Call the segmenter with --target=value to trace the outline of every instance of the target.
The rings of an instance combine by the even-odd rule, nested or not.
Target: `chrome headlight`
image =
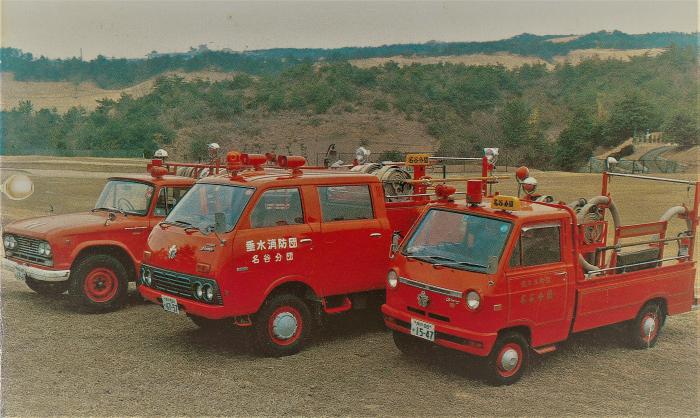
[[[387,284],[390,289],[395,289],[398,285],[398,275],[395,270],[390,270],[387,275]]]
[[[203,286],[200,282],[196,282],[194,286],[194,297],[197,299],[202,299],[202,298],[204,294]]]
[[[17,241],[14,236],[10,235],[6,235],[3,240],[4,246],[5,248],[10,249],[14,249],[17,245]]]
[[[214,290],[211,284],[205,284],[202,288],[203,295],[205,300],[210,302],[213,300],[214,296]]]
[[[466,305],[468,309],[472,310],[476,310],[480,306],[480,302],[481,302],[479,293],[473,290],[472,290],[467,293],[466,298]]]
[[[143,272],[142,276],[144,284],[150,286],[152,282],[152,272],[150,268],[145,267],[143,270]]]
[[[39,242],[37,250],[39,254],[47,257],[51,256],[51,247],[49,243],[45,242]]]

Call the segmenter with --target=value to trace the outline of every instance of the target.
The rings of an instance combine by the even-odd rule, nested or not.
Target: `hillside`
[[[178,158],[196,159],[204,154],[207,141],[248,151],[275,151],[305,154],[312,162],[333,142],[346,154],[359,145],[367,145],[376,153],[393,159],[410,150],[433,150],[444,155],[477,155],[483,146],[503,147],[502,161],[541,168],[578,169],[598,147],[614,147],[639,131],[664,131],[669,140],[690,145],[697,143],[697,110],[698,70],[696,49],[672,47],[657,54],[650,53],[618,59],[585,58],[576,64],[569,61],[552,66],[542,63],[528,63],[510,68],[503,65],[470,65],[447,63],[400,65],[396,63],[361,68],[348,62],[307,63],[295,65],[277,74],[255,75],[239,73],[199,73],[161,77],[136,86],[131,93],[101,100],[94,109],[70,108],[64,114],[23,101],[16,107],[2,112],[2,154],[42,153],[113,156],[142,155],[163,146]]]

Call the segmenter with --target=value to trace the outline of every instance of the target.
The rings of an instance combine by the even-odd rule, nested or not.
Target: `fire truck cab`
[[[468,184],[467,201],[444,201],[429,205],[396,251],[387,278],[387,302],[382,308],[386,325],[392,330],[396,346],[405,354],[421,354],[435,344],[484,358],[483,370],[489,382],[498,385],[515,383],[527,366],[532,351],[540,354],[551,351],[573,333],[620,322],[628,322],[629,337],[634,347],[650,347],[654,345],[667,316],[689,311],[693,305],[696,268],[693,258],[693,242],[698,221],[698,183],[667,179],[651,179],[693,185],[696,200],[691,210],[682,205],[672,208],[657,222],[623,226],[606,186],[613,173],[603,175],[603,193],[594,199],[565,204],[495,195],[482,199],[480,184]],[[672,217],[681,217],[687,227],[678,236],[666,238],[667,226]],[[608,222],[603,218],[606,211],[612,215],[614,242],[608,245]],[[664,252],[664,246],[677,244],[676,253]]]
[[[145,298],[163,306],[166,311],[186,314],[199,327],[214,328],[233,326],[250,327],[260,353],[273,356],[290,355],[303,348],[322,314],[334,314],[366,306],[374,300],[380,306],[385,291],[384,280],[388,266],[392,234],[397,231],[406,233],[425,204],[427,199],[396,198],[387,202],[384,184],[378,176],[359,171],[301,167],[305,162],[302,157],[279,157],[277,165],[271,167],[265,156],[229,153],[229,175],[201,179],[175,209],[150,235],[144,255],[139,290]],[[238,164],[240,158],[247,162],[246,168]]]
[[[127,298],[128,282],[136,281],[147,236],[155,225],[162,221],[196,181],[193,177],[173,175],[179,167],[186,167],[198,175],[204,170],[213,173],[220,171],[218,166],[176,163],[166,163],[161,159],[154,159],[147,166],[149,174],[117,176],[108,179],[93,209],[85,212],[31,218],[10,223],[3,230],[4,257],[3,264],[13,270],[16,278],[26,283],[28,287],[38,293],[46,295],[57,295],[68,291],[74,305],[90,312],[102,312],[117,309],[123,306]]]

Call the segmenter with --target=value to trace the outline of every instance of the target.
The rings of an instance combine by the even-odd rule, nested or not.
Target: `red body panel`
[[[198,232],[186,232],[178,227],[155,228],[148,240],[147,249],[152,255],[144,262],[147,266],[215,280],[221,292],[222,305],[207,305],[171,292],[140,286],[141,295],[159,304],[161,295],[165,295],[176,298],[182,309],[190,314],[212,319],[250,315],[258,311],[269,294],[281,285],[292,282],[306,287],[317,299],[383,289],[388,268],[391,237],[394,231],[401,231],[404,235],[423,207],[412,202],[396,203],[387,211],[382,185],[376,176],[357,173],[330,173],[326,171],[307,171],[290,175],[287,171],[269,170],[245,173],[233,179],[227,177],[209,178],[202,181],[207,183],[239,185],[256,188],[234,229],[220,237],[227,241],[223,247],[214,235],[204,236]],[[318,186],[338,186],[369,185],[374,218],[323,222],[319,199]],[[253,228],[249,218],[259,198],[269,189],[297,188],[301,194],[304,222],[297,224]],[[172,245],[178,248],[177,256],[170,260],[167,254]],[[209,265],[209,273],[197,272],[197,263]],[[214,247],[213,251],[205,252],[200,249],[208,244]],[[352,200],[352,195],[341,195],[333,198]]]
[[[31,218],[10,223],[4,229],[4,234],[12,234],[47,241],[51,246],[53,254],[53,265],[48,267],[10,256],[7,257],[19,263],[47,270],[70,270],[76,258],[82,251],[97,247],[117,247],[124,251],[133,262],[134,274],[138,271],[139,265],[148,235],[153,227],[165,217],[153,215],[158,194],[163,187],[191,187],[196,180],[190,178],[177,176],[165,176],[157,178],[146,175],[129,176],[109,178],[112,180],[124,180],[148,184],[154,187],[153,195],[148,208],[147,214],[142,216],[117,214],[115,220],[108,220],[108,211],[86,212]]]
[[[387,289],[387,303],[382,307],[387,327],[410,335],[411,318],[435,325],[435,344],[482,356],[489,354],[499,332],[508,329],[518,329],[528,336],[532,347],[544,347],[567,339],[570,333],[633,319],[645,303],[653,299],[661,299],[669,315],[690,311],[693,301],[694,285],[697,273],[695,263],[691,259],[679,261],[675,264],[656,266],[635,271],[587,277],[579,263],[578,225],[575,213],[564,205],[524,203],[522,210],[507,212],[488,208],[489,200],[479,206],[453,204],[438,204],[431,207],[453,210],[512,221],[513,228],[495,273],[485,274],[444,267],[435,268],[432,263],[407,258],[399,250],[391,266],[400,277],[398,287]],[[560,225],[560,261],[529,267],[511,267],[509,261],[523,228],[543,222]],[[474,311],[465,308],[465,296],[471,289],[481,294],[481,305]],[[430,300],[427,307],[419,307],[419,295],[422,291]],[[688,216],[692,218],[694,236],[697,213],[695,208]],[[453,291],[458,297],[444,295],[444,288]],[[632,231],[648,226],[643,224],[637,228],[627,228]]]

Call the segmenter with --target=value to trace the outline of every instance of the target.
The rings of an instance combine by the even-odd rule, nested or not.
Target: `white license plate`
[[[25,269],[21,266],[17,265],[15,269],[15,278],[21,281],[26,281],[27,274]]]
[[[433,324],[411,318],[411,335],[417,336],[417,337],[431,341],[435,341],[435,327]]]
[[[163,308],[165,311],[177,314],[179,313],[178,302],[177,304],[177,299],[167,296],[162,296],[162,304]]]

